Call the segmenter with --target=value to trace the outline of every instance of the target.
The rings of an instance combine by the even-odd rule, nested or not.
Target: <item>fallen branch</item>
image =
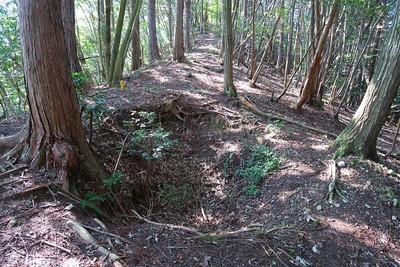
[[[114,267],[123,267],[123,264],[119,261],[121,261],[120,257],[114,253],[109,251],[98,243],[94,238],[79,222],[72,220],[68,220],[67,223],[68,227],[69,227],[73,230],[86,242],[93,246],[103,255],[110,258],[111,262]]]
[[[22,165],[24,166],[21,166],[17,168],[7,171],[1,174],[0,175],[0,179],[3,179],[15,174],[24,170],[28,168],[28,166],[26,165]]]
[[[96,232],[102,234],[110,236],[118,239],[128,244],[133,245],[133,243],[126,239],[122,237],[115,234],[110,233],[105,231],[99,230],[95,228],[80,223],[81,226],[88,229]],[[73,219],[68,219],[71,220]],[[96,222],[98,223],[97,220]]]
[[[171,224],[167,223],[161,223],[152,221],[138,214],[136,211],[132,210],[132,211],[138,219],[142,220],[150,224],[162,227],[179,230],[185,231],[195,235],[206,240],[214,241],[224,237],[233,236],[243,233],[257,231],[263,234],[268,234],[282,229],[289,228],[289,226],[276,227],[271,229],[266,229],[259,227],[245,227],[241,229],[233,231],[224,231],[207,233],[203,233],[194,228],[176,225]]]
[[[324,131],[320,129],[312,127],[302,123],[277,115],[269,113],[266,113],[260,110],[252,104],[248,100],[241,96],[239,96],[238,99],[242,105],[243,105],[253,112],[255,114],[260,116],[269,118],[277,120],[285,121],[289,123],[309,130],[322,134],[335,138],[337,137],[337,135],[329,132],[328,131]]]

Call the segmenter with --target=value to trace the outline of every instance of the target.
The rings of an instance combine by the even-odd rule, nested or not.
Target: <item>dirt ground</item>
[[[323,130],[324,134],[281,121],[255,115],[236,100],[223,95],[223,71],[218,54],[217,38],[206,34],[200,36],[195,45],[196,49],[187,55],[190,64],[162,61],[133,73],[124,79],[125,89],[98,87],[95,92],[101,94],[108,109],[100,119],[95,119],[91,146],[105,169],[112,173],[115,167],[124,174],[124,178],[108,190],[99,184],[97,188],[84,187],[87,195],[81,199],[68,194],[52,183],[56,178],[53,173],[40,170],[29,170],[11,159],[0,161],[0,262],[0,266],[119,266],[211,266],[400,266],[400,212],[398,201],[400,194],[400,163],[396,158],[386,157],[380,164],[351,157],[338,159],[336,195],[327,198],[332,176],[329,171],[332,161],[332,152],[328,149],[333,139],[328,133],[339,134],[351,117],[352,111],[341,111],[339,121],[332,119],[333,107],[327,103],[319,109],[306,106],[300,115],[291,108],[296,102],[299,89],[292,87],[279,102],[271,102],[271,96],[282,92],[282,76],[271,69],[265,69],[257,88],[250,88],[244,67],[234,67],[235,83],[239,94],[266,113],[275,114]],[[147,160],[140,156],[143,150],[130,148],[133,131],[140,129],[139,111],[154,112],[163,132],[171,132],[170,139],[178,140],[177,145],[165,149],[164,156]],[[248,190],[249,180],[239,173],[251,156],[247,148],[254,146],[271,148],[280,160],[279,168],[267,172],[256,186],[258,193],[253,195]],[[0,122],[0,134],[17,133],[25,119],[10,118]],[[387,122],[377,145],[384,150],[389,149],[396,127]],[[84,226],[97,242],[90,244],[69,227],[75,221]],[[113,261],[106,255],[99,253],[99,246],[118,255],[121,259]],[[105,202],[89,196],[89,192],[96,196],[109,197]],[[107,228],[103,228],[93,218],[99,218]],[[8,176],[3,173],[14,169],[18,170]],[[400,152],[398,144],[393,154]]]

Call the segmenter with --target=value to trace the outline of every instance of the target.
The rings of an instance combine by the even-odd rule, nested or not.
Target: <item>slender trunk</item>
[[[175,29],[174,48],[173,55],[173,59],[174,61],[183,62],[185,61],[184,51],[183,34],[183,0],[177,0],[176,20]]]
[[[314,90],[315,83],[318,75],[318,71],[321,60],[323,50],[331,27],[339,7],[340,0],[335,0],[330,13],[328,21],[323,31],[318,43],[317,49],[316,51],[306,79],[305,85],[300,99],[296,107],[296,111],[300,111],[302,107],[309,99],[312,95]]]
[[[270,38],[267,42],[265,46],[264,51],[259,64],[250,82],[250,86],[252,87],[256,87],[256,83],[262,68],[264,67],[264,63],[267,55],[268,50],[270,47],[275,36],[275,32],[278,24],[280,20],[280,17],[277,17],[274,24]]]
[[[140,28],[139,17],[139,13],[138,13],[135,20],[132,31],[132,39],[131,43],[132,55],[131,70],[133,71],[139,69],[142,65],[141,53],[140,38]],[[142,1],[140,0],[131,0],[131,3],[132,13],[134,13],[135,5],[136,1]]]
[[[190,52],[192,48],[191,47],[191,40],[190,36],[191,30],[191,0],[185,0],[185,16],[186,14],[185,21],[185,40],[184,42],[185,46],[185,50],[186,52]]]
[[[223,27],[225,38],[224,62],[224,90],[225,94],[231,97],[236,97],[237,95],[236,89],[233,82],[233,47],[232,24],[232,15],[231,11],[232,7],[232,0],[224,0],[223,2],[224,24],[223,22],[224,27]]]
[[[119,13],[117,23],[112,50],[110,62],[110,66],[108,76],[108,83],[112,84],[113,74],[114,76],[114,70],[116,66],[117,57],[120,49],[120,45],[122,33],[123,22],[127,3],[127,0],[121,0]]]
[[[156,1],[154,0],[149,0],[148,3],[148,21],[149,41],[148,39],[149,45],[149,61],[152,62],[161,59],[161,57],[158,46],[157,38],[156,17],[156,13],[155,9]]]
[[[292,3],[292,7],[290,19],[289,23],[290,25],[289,36],[287,46],[286,60],[285,64],[284,77],[284,86],[288,85],[287,84],[287,80],[291,62],[292,47],[293,31],[293,25],[294,15],[296,0],[293,0]]]

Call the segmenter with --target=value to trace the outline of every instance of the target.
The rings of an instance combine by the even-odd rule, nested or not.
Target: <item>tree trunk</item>
[[[336,149],[335,157],[351,154],[355,154],[363,158],[375,160],[379,160],[376,148],[377,139],[381,129],[389,113],[391,105],[397,93],[400,86],[400,49],[400,24],[399,20],[400,0],[396,4],[396,9],[389,35],[384,48],[380,55],[376,71],[372,78],[362,102],[351,121],[344,130],[333,143],[332,147]]]
[[[64,39],[67,47],[68,59],[71,71],[76,72],[81,72],[82,70],[77,54],[77,47],[75,31],[75,11],[74,0],[61,0],[62,12],[62,18],[64,33]]]
[[[224,90],[225,94],[231,97],[236,97],[237,95],[236,89],[233,82],[233,47],[232,24],[232,12],[231,14],[232,6],[232,0],[223,0],[223,19],[224,17],[223,25],[223,29],[225,38],[224,61]]]
[[[108,74],[108,83],[111,84],[114,75],[114,71],[116,64],[118,54],[120,49],[120,45],[122,33],[123,23],[127,2],[127,0],[121,0],[120,6],[117,23],[117,27],[116,25],[114,40],[111,53],[110,66]]]
[[[156,17],[156,8],[155,10],[156,1],[154,0],[149,0],[148,3],[148,21],[149,41],[148,39],[149,45],[149,61],[152,62],[161,59],[161,57],[158,46],[157,38]]]
[[[185,0],[185,16],[186,14],[185,21],[185,41],[184,43],[186,52],[190,52],[192,48],[191,47],[191,40],[190,36],[191,28],[190,30],[191,20],[191,0]]]
[[[286,60],[285,64],[284,77],[284,86],[288,85],[287,84],[287,80],[291,62],[292,47],[293,31],[293,26],[294,14],[296,2],[296,0],[293,0],[292,3],[292,7],[290,19],[290,23],[289,21],[290,27],[288,40],[287,47]]]
[[[183,0],[177,0],[176,20],[175,29],[174,48],[173,55],[173,59],[174,61],[183,62],[185,61],[184,51],[183,34]]]
[[[140,36],[140,28],[139,17],[139,13],[138,13],[135,20],[132,31],[132,40],[131,44],[132,52],[131,71],[133,71],[139,69],[142,65],[141,53]],[[142,1],[140,0],[132,0],[131,3],[132,13],[134,13],[135,2],[138,1]]]
[[[110,0],[105,0],[105,48],[105,68],[106,76],[107,78],[110,71],[111,48],[111,5]]]
[[[105,174],[94,158],[86,140],[81,123],[78,102],[73,85],[68,62],[67,50],[64,40],[61,16],[61,1],[45,0],[39,1],[33,0],[19,0],[20,33],[28,103],[30,108],[30,119],[26,129],[27,137],[8,155],[23,151],[21,159],[34,168],[45,167],[49,169],[56,169],[65,190],[69,190],[69,180],[77,173],[83,174],[79,180],[105,178]]]
[[[110,80],[112,85],[118,85],[121,79],[123,72],[124,65],[128,48],[132,35],[133,27],[134,22],[138,16],[142,1],[143,0],[137,0],[135,2],[133,10],[131,16],[129,20],[125,34],[120,46],[116,59],[112,79]]]
[[[326,24],[321,37],[319,40],[317,48],[311,65],[306,79],[304,87],[302,91],[301,97],[296,107],[296,110],[299,111],[303,108],[302,107],[312,96],[315,89],[315,86],[318,75],[318,71],[322,56],[322,53],[331,27],[339,7],[340,0],[335,0],[331,10],[327,24]]]

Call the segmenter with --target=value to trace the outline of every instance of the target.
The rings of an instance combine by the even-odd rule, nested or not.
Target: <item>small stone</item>
[[[339,161],[337,164],[338,167],[341,168],[345,167],[346,165],[345,161]]]
[[[339,203],[334,203],[334,206],[338,208],[342,205]]]
[[[371,208],[371,206],[367,204],[364,205],[364,206],[369,209]]]
[[[73,209],[74,205],[73,204],[69,204],[69,205],[65,207],[65,210],[69,211]]]
[[[398,220],[397,219],[397,216],[394,216],[393,214],[392,219],[394,221]]]
[[[387,172],[388,175],[391,175],[395,172],[391,169],[389,169]]]
[[[322,206],[321,205],[317,205],[316,208],[317,211],[321,211],[322,210]]]

